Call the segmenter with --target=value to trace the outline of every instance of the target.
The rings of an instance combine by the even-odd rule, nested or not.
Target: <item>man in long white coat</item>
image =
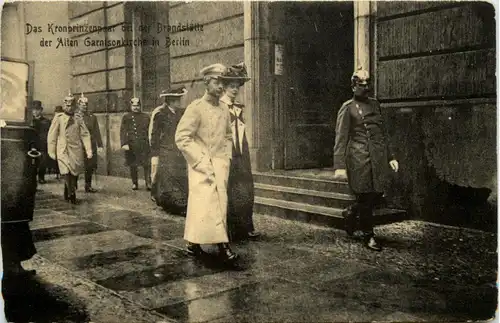
[[[77,176],[84,172],[84,151],[88,159],[92,158],[92,151],[90,134],[82,118],[75,116],[76,108],[74,104],[74,97],[71,95],[65,98],[64,113],[57,114],[54,118],[49,129],[47,141],[48,143],[48,154],[52,159],[57,160],[60,174],[64,176],[65,180],[64,198],[73,204],[77,204],[76,195]]]
[[[217,244],[222,258],[230,262],[236,260],[237,256],[230,248],[228,243],[227,220],[227,183],[232,152],[232,133],[230,125],[230,117],[228,109],[223,103],[219,103],[219,99],[223,92],[223,86],[219,78],[225,71],[226,67],[221,64],[213,64],[200,71],[206,86],[206,91],[202,98],[193,101],[186,109],[184,114],[178,124],[175,136],[176,145],[183,154],[188,164],[189,190],[184,239],[188,241],[188,253],[196,256],[204,254],[200,244]]]

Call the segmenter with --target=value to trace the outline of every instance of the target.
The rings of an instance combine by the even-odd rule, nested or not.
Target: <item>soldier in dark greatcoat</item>
[[[175,134],[177,126],[183,114],[181,107],[181,97],[187,93],[186,89],[184,87],[167,91],[163,91],[159,96],[165,98],[165,103],[154,110],[150,124],[151,133],[150,138],[151,152],[152,184],[152,197],[157,204],[161,206],[168,212],[175,214],[182,215],[186,215],[188,192],[187,165],[184,157],[176,145],[175,140]]]
[[[347,177],[350,186],[356,197],[356,203],[344,212],[346,220],[346,231],[351,235],[357,229],[363,232],[363,239],[367,247],[372,250],[380,251],[381,247],[374,238],[373,227],[373,210],[378,200],[382,197],[386,181],[388,177],[389,166],[397,173],[399,166],[391,147],[387,129],[386,115],[382,113],[379,102],[375,99],[368,96],[369,90],[369,73],[364,70],[359,70],[351,77],[351,84],[354,94],[353,98],[345,102],[340,109],[337,116],[334,158],[335,178],[342,178]]]
[[[96,171],[97,167],[97,152],[102,153],[103,149],[103,144],[99,126],[98,121],[96,116],[88,111],[88,98],[84,97],[83,92],[78,100],[78,107],[84,122],[90,134],[91,143],[92,149],[92,159],[85,158],[85,191],[91,193],[95,193],[96,191],[92,186],[92,174]]]
[[[146,113],[141,112],[141,106],[139,98],[131,98],[131,112],[125,114],[122,120],[120,132],[122,150],[125,150],[126,165],[130,168],[130,173],[133,184],[132,189],[137,191],[138,187],[138,167],[143,166],[146,185],[148,192],[151,188],[150,165],[150,150],[148,138],[148,130],[150,119]]]
[[[227,105],[230,113],[233,142],[232,149],[232,156],[228,180],[228,212],[227,217],[229,236],[232,241],[254,238],[260,235],[254,230],[253,217],[254,195],[254,184],[251,166],[249,148],[246,134],[245,123],[243,116],[244,105],[235,100],[240,89],[246,81],[250,80],[247,74],[245,64],[241,64],[229,67],[221,77],[225,88],[225,94],[221,97],[220,101]]]
[[[32,102],[33,106],[33,126],[37,134],[37,147],[41,154],[38,166],[38,182],[42,184],[46,183],[45,179],[45,175],[48,167],[50,158],[48,157],[47,148],[47,137],[48,133],[51,123],[51,121],[43,116],[43,107],[41,101],[36,100]]]

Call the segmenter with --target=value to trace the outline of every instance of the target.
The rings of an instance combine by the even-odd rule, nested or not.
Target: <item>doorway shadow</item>
[[[4,299],[5,309],[5,315],[8,322],[90,322],[91,320],[86,310],[86,307],[83,301],[71,291],[60,286],[54,285],[43,281],[37,277],[21,279],[7,279],[2,281],[2,295]]]

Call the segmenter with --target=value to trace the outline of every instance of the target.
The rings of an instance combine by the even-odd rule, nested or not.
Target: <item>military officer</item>
[[[48,135],[48,153],[50,157],[58,162],[60,174],[64,176],[65,180],[64,198],[74,204],[77,204],[76,195],[77,178],[84,170],[85,157],[92,158],[92,150],[90,134],[82,118],[75,117],[76,107],[74,103],[74,97],[70,94],[64,99],[64,113],[57,114],[54,118],[51,124]]]
[[[38,167],[38,182],[42,184],[46,183],[45,179],[45,175],[50,159],[47,154],[47,139],[48,131],[50,127],[51,121],[43,116],[43,107],[41,101],[36,100],[32,102],[33,108],[33,126],[37,134],[38,146],[37,144],[38,149],[42,155],[41,155]]]
[[[141,104],[139,98],[132,98],[130,102],[131,104],[131,111],[124,115],[121,124],[120,134],[121,140],[121,146],[125,153],[125,160],[126,164],[130,169],[130,173],[133,185],[132,187],[133,191],[138,189],[138,167],[143,166],[145,181],[147,191],[151,190],[150,163],[150,151],[148,137],[148,131],[150,119],[149,116],[141,111]]]
[[[92,158],[89,159],[85,158],[85,191],[89,193],[95,193],[96,191],[92,186],[92,174],[96,171],[97,167],[97,152],[102,153],[103,149],[103,144],[99,126],[98,121],[96,116],[88,111],[88,98],[83,95],[83,92],[78,100],[78,108],[82,118],[86,126],[90,133],[91,142],[92,148]]]
[[[386,115],[382,113],[379,102],[374,98],[369,97],[369,75],[367,71],[360,69],[354,73],[351,79],[351,86],[354,94],[353,98],[345,102],[340,109],[337,117],[334,153],[335,178],[347,178],[350,186],[356,197],[356,203],[344,212],[346,220],[346,231],[351,235],[357,229],[361,231],[365,245],[371,250],[380,251],[381,247],[374,238],[373,226],[373,210],[378,200],[382,197],[390,166],[394,172],[398,171],[399,166],[390,143],[387,128]]]
[[[224,91],[220,76],[227,70],[223,64],[213,64],[201,70],[200,73],[203,77],[206,89],[204,96],[192,102],[186,109],[177,127],[175,138],[176,145],[183,154],[188,164],[188,174],[189,188],[187,212],[184,235],[184,239],[188,241],[188,253],[194,255],[204,255],[200,244],[218,244],[219,254],[226,263],[232,264],[237,259],[237,255],[230,249],[229,244],[227,226],[227,205],[228,201],[227,188],[230,161],[232,154],[232,138],[231,123],[228,108],[218,100]]]

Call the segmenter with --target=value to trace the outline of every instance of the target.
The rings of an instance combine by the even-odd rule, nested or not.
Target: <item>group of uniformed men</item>
[[[169,212],[186,216],[184,238],[187,242],[187,253],[198,257],[207,256],[201,245],[218,244],[219,255],[225,262],[233,264],[238,257],[230,248],[229,241],[257,237],[252,220],[254,197],[254,188],[243,114],[244,106],[236,100],[240,87],[249,80],[244,63],[229,67],[219,64],[213,64],[201,70],[205,86],[205,94],[182,110],[180,100],[187,92],[185,87],[164,91],[159,95],[166,101],[155,109],[150,117],[141,111],[140,99],[131,98],[131,111],[123,117],[121,127],[121,144],[130,173],[134,190],[138,189],[137,167],[142,166],[144,170],[146,188],[151,191],[151,198]],[[347,178],[357,201],[344,212],[346,231],[351,235],[359,231],[367,248],[380,252],[381,247],[374,238],[372,217],[374,207],[382,196],[389,167],[397,173],[399,166],[389,143],[385,117],[376,99],[369,97],[369,74],[363,70],[357,70],[350,81],[354,96],[342,105],[337,117],[334,157],[335,178]],[[97,165],[96,154],[103,147],[97,118],[88,112],[88,99],[82,95],[78,100],[78,111],[73,102],[75,98],[71,95],[65,98],[63,112],[56,114],[48,130],[47,143],[47,154],[58,163],[60,173],[65,179],[64,198],[72,203],[77,203],[75,191],[78,175],[85,171],[85,190],[90,193],[96,192],[91,185],[92,175]],[[47,127],[49,123],[38,120],[40,128]]]
[[[187,250],[190,255],[207,256],[200,245],[207,244],[217,244],[224,260],[231,262],[238,257],[229,247],[229,240],[238,240],[257,237],[252,220],[254,197],[249,151],[243,116],[243,105],[236,100],[240,87],[249,79],[245,67],[242,63],[229,67],[219,64],[210,65],[201,71],[206,89],[204,96],[193,102],[184,110],[181,106],[181,99],[188,91],[183,87],[164,91],[159,95],[165,101],[149,115],[141,111],[141,101],[137,98],[131,98],[131,110],[123,116],[120,132],[121,147],[125,153],[125,163],[129,167],[133,191],[138,189],[138,167],[143,167],[146,189],[151,191],[152,200],[169,212],[186,216],[185,238],[188,242]],[[76,193],[78,175],[85,172],[85,191],[91,193],[97,192],[92,186],[92,175],[97,167],[97,153],[104,148],[96,116],[88,112],[88,99],[82,95],[74,106],[74,97],[70,94],[64,100],[63,112],[56,114],[49,127],[47,137],[47,154],[58,163],[59,171],[65,180],[64,199],[74,204],[78,203]]]

